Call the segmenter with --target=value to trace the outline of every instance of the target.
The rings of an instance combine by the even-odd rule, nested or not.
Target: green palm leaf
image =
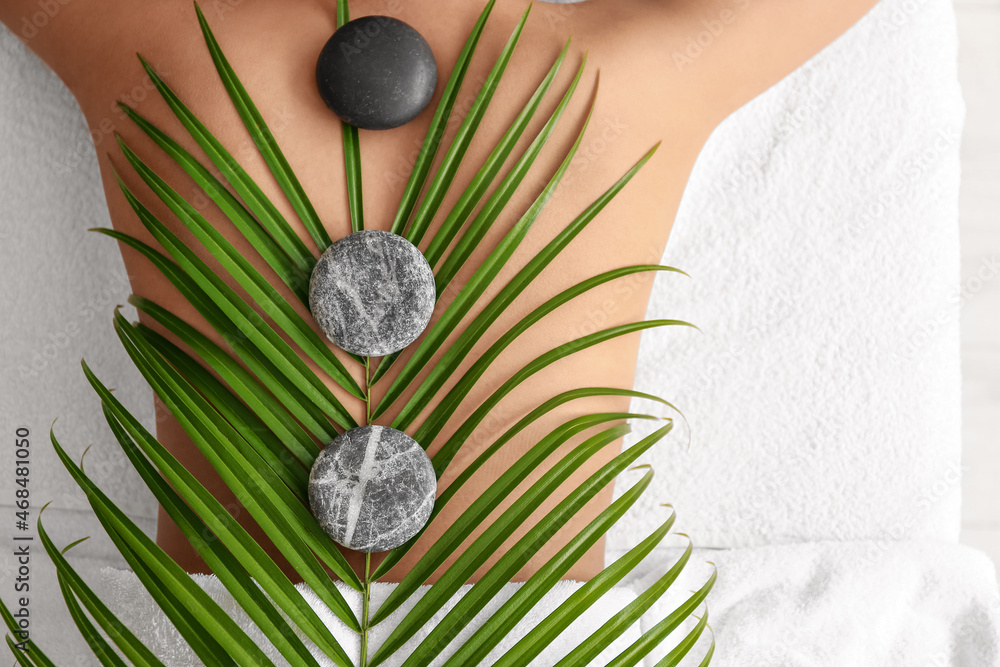
[[[495,509],[548,457],[572,437],[593,426],[606,422],[634,417],[656,419],[650,416],[627,413],[606,413],[586,416],[568,421],[555,429],[526,452],[479,497],[463,513],[428,550],[400,583],[383,602],[373,619],[373,624],[379,623],[395,610],[453,554],[459,545],[474,532]],[[623,427],[611,430],[613,437],[607,441],[605,436],[597,436],[587,441],[591,445],[598,443],[602,446],[618,438]],[[555,476],[552,472],[547,472],[550,482]]]
[[[191,112],[149,64],[139,55],[141,62],[147,74],[161,96],[178,119],[247,206],[252,213],[300,270],[304,283],[315,262],[315,258],[278,210],[238,162]]]
[[[442,95],[440,102],[436,110],[404,191],[403,197],[391,227],[393,233],[402,234],[416,204],[418,196],[423,187],[440,144],[473,55],[496,0],[489,0],[469,35]],[[348,2],[337,2],[338,14],[343,6],[345,14]]]
[[[147,166],[125,143],[122,139],[118,138],[119,145],[126,158],[140,177],[210,252],[256,303],[317,365],[358,398],[364,398],[363,392],[331,349],[279,293],[221,233]],[[191,255],[184,254],[184,259],[178,259],[182,264],[190,260]],[[176,242],[172,242],[169,247],[177,247]],[[167,231],[159,232],[168,238]]]
[[[485,193],[530,122],[552,84],[569,50],[570,42],[568,39],[562,50],[546,75],[525,105],[462,194],[457,202],[434,235],[424,253],[432,267],[436,266],[444,252],[450,245]],[[550,127],[548,122],[543,130]]]
[[[68,610],[73,621],[102,666],[109,667],[126,667],[126,664],[110,646],[87,617],[68,583],[65,576],[57,576],[59,586]],[[63,554],[82,540],[78,540],[63,549]]]
[[[595,396],[626,396],[656,401],[669,406],[669,403],[659,398],[645,393],[613,388],[583,388],[566,391],[547,401],[520,420],[487,448],[454,479],[436,500],[430,522],[435,518],[473,475],[508,442],[525,428],[556,408],[572,400]],[[379,579],[389,572],[419,539],[419,534],[409,542],[388,552],[373,574],[374,579]],[[565,423],[558,428],[568,430],[580,427],[584,428],[600,422],[602,418],[598,415],[591,415]],[[650,417],[645,415],[630,415],[636,418]],[[498,480],[487,493],[497,488]],[[555,436],[555,431],[549,436]]]
[[[341,121],[344,154],[347,195],[350,213],[352,233],[364,229],[361,161],[359,133],[357,128]],[[347,2],[337,2],[337,28],[341,27],[350,20]]]
[[[256,382],[252,375],[201,334],[148,300],[136,298],[134,302],[143,313],[157,312],[161,323],[165,321],[175,324],[177,329],[167,327],[176,335],[198,353],[204,361],[236,390],[231,391],[209,373],[192,357],[148,327],[140,324],[140,330],[147,340],[191,381],[204,390],[212,403],[237,428],[249,428],[259,436],[278,457],[284,456],[281,450],[290,451],[304,466],[310,466],[320,450],[307,432],[285,411],[282,405]]]
[[[324,251],[332,242],[316,212],[262,117],[222,52],[200,8],[196,3],[195,7],[204,38],[221,79],[231,99],[260,153],[267,163],[273,175],[319,249]]]
[[[308,606],[304,606],[300,595],[277,566],[242,526],[228,519],[229,514],[223,505],[202,486],[121,404],[93,374],[91,370],[85,366],[87,376],[104,402],[105,415],[119,443],[155,496],[163,504],[162,495],[170,502],[164,506],[168,511],[175,510],[182,516],[172,517],[176,521],[198,524],[192,516],[175,503],[169,490],[172,486],[199,519],[221,542],[263,589],[318,646],[329,646],[333,656],[340,652],[338,643],[329,635],[329,631]],[[348,625],[357,623],[349,607],[336,598],[332,608],[336,614],[338,609],[347,616]],[[137,448],[161,471],[169,486],[160,485],[149,464],[145,463]]]
[[[157,128],[134,110],[123,103],[118,104],[129,118],[196,182],[205,194],[215,203],[281,279],[298,297],[302,303],[308,304],[307,286],[309,274],[293,261],[239,200],[205,167],[178,143]],[[311,254],[304,266],[310,266]]]
[[[14,653],[19,664],[39,665],[43,667],[54,667],[54,664],[30,637],[26,637],[24,631],[19,625],[17,620],[4,602],[0,599],[0,616],[9,633],[13,633],[22,642],[15,642],[10,634],[6,635],[8,645]],[[88,538],[83,538],[72,543],[63,549],[63,553],[77,544]]]
[[[490,101],[516,47],[530,11],[530,5],[522,17],[486,79],[464,119],[429,188],[427,193],[417,209],[413,220],[404,235],[415,245],[420,243],[452,182]]]
[[[570,151],[542,194],[484,262],[429,331],[395,382],[390,387],[374,414],[375,418],[383,413],[399,396],[442,343],[441,335],[455,326],[468,311],[516,249],[540,213],[545,202],[574,156],[590,118],[589,114]],[[581,64],[566,93],[542,130],[475,219],[462,241],[470,237],[473,229],[489,227],[496,219],[525,174],[526,170],[547,140],[570,100],[582,75],[584,63]],[[391,356],[384,358],[375,375],[375,381],[383,375],[396,357]],[[439,271],[435,277],[439,298],[445,285]]]
[[[652,479],[652,470],[648,469],[640,481],[634,485],[581,531],[549,561],[544,565],[468,639],[443,667],[473,666],[479,664],[489,653],[569,570],[634,504],[648,487]]]
[[[299,357],[289,344],[274,331],[267,322],[231,289],[201,260],[141,204],[119,178],[120,188],[144,225],[159,243],[167,247],[188,280],[196,284],[211,301],[237,328],[231,335],[245,337],[269,359],[279,359],[285,376],[309,394],[312,400],[331,415],[336,423],[344,428],[352,428],[357,425],[343,405]]]
[[[368,422],[389,412],[450,339],[454,341],[392,419],[394,428],[409,429],[425,448],[437,440],[480,378],[511,343],[560,306],[605,283],[638,273],[679,270],[652,264],[616,268],[580,282],[550,298],[506,331],[456,379],[458,368],[511,304],[625,186],[653,155],[656,145],[509,280],[456,338],[459,324],[490,287],[554,193],[583,139],[593,108],[592,103],[574,140],[540,193],[426,333],[377,406],[366,390],[381,379],[399,355],[388,355],[373,369],[370,359],[348,355],[365,369],[364,387],[300,311],[316,255],[240,165],[147,62],[141,61],[163,100],[205,154],[205,164],[134,110],[122,107],[139,129],[205,192],[268,268],[265,274],[121,139],[118,143],[129,166],[239,288],[231,288],[118,178],[127,202],[164,252],[118,231],[98,230],[138,251],[173,284],[223,341],[221,345],[155,302],[134,295],[129,301],[172,337],[114,314],[114,329],[138,370],[277,549],[338,619],[361,639],[361,666],[396,661],[411,667],[434,661],[503,589],[598,493],[671,432],[672,421],[618,454],[570,489],[568,478],[628,432],[628,420],[659,418],[634,412],[607,412],[568,419],[529,447],[446,526],[377,608],[372,608],[371,583],[385,577],[421,540],[421,534],[386,554],[379,566],[358,575],[307,508],[308,470],[323,444],[357,424],[347,406],[327,387],[330,381],[364,404]],[[448,147],[441,140],[494,4],[490,0],[475,23],[440,98],[390,230],[425,246],[441,295],[500,217],[557,127],[584,74],[585,57],[541,129],[501,178],[501,170],[549,92],[570,50],[568,41],[451,208],[441,211],[525,27],[530,12],[523,13]],[[349,654],[274,561],[207,489],[164,448],[84,363],[84,373],[100,399],[112,434],[151,492],[276,652],[291,665],[316,665],[315,649],[342,667],[354,665]],[[264,651],[113,503],[67,455],[52,434],[52,445],[125,560],[194,653],[208,664],[272,664]],[[641,479],[577,532],[444,662],[449,667],[480,664],[588,550],[620,520],[650,485],[651,469]],[[318,252],[332,243],[308,196],[202,14],[196,10],[208,52],[235,110]],[[38,533],[55,566],[70,615],[102,664],[124,664],[159,665],[159,661],[95,595],[49,538],[39,518]],[[498,665],[528,665],[581,615],[637,567],[670,532],[673,512],[660,528],[569,597],[499,659]],[[439,478],[498,402],[540,369],[586,348],[653,327],[691,325],[678,320],[660,319],[618,325],[553,347],[510,376],[438,447],[431,461]],[[463,468],[438,498],[429,523],[435,523],[473,476],[529,426],[571,400],[599,396],[649,399],[674,408],[662,398],[619,387],[584,387],[561,392],[521,418]],[[669,570],[558,664],[588,664],[638,621],[669,589],[691,558],[691,545]],[[716,581],[714,576],[608,664],[635,665],[698,610]],[[360,132],[341,122],[347,200],[353,232],[364,228]],[[707,626],[707,611],[659,664],[673,666],[695,649]],[[395,623],[378,649],[369,646],[369,630],[392,617]],[[335,584],[336,577],[362,594],[360,618]],[[51,665],[40,650],[21,655],[7,636],[19,664]],[[455,602],[459,588],[492,561],[481,580]],[[544,516],[529,523],[536,510],[551,497],[559,499]],[[349,20],[347,2],[337,2],[337,26]],[[16,633],[15,618],[0,604],[7,629]],[[434,575],[438,579],[414,602],[414,593]],[[292,292],[292,304],[274,284],[275,278]],[[701,664],[708,665],[714,650],[714,638]],[[566,448],[580,434],[583,443]]]
[[[504,397],[530,376],[554,362],[578,351],[623,335],[661,326],[683,325],[692,326],[685,322],[674,320],[653,320],[617,326],[590,334],[556,347],[533,360],[512,376],[476,409],[436,453],[432,459],[439,474],[445,470],[463,443],[490,412]],[[442,401],[431,416],[419,428],[415,437],[421,442],[428,441],[438,435],[444,426],[445,419],[455,411],[477,376],[472,372],[476,370],[475,364]]]
[[[587,662],[595,658],[608,643],[619,636],[629,627],[641,618],[666,591],[679,575],[689,556],[688,551],[681,560],[648,589],[642,592],[636,600],[607,621],[605,625],[579,645],[573,653],[573,662],[564,659],[557,663],[558,667],[567,667],[577,664],[576,659],[582,659]],[[691,615],[705,598],[714,585],[717,573],[713,572],[709,580],[667,619],[685,618]],[[656,644],[647,643],[644,648],[633,651],[628,660],[621,659],[622,664],[634,664]],[[613,663],[619,662],[620,658],[616,658]]]
[[[494,664],[500,667],[511,667],[530,664],[532,660],[577,618],[619,582],[651,552],[663,540],[675,520],[672,515],[655,531],[639,544],[621,557],[594,578],[587,582],[567,598],[555,611],[550,614]],[[685,553],[678,565],[685,563],[690,556],[690,548]]]
[[[132,360],[213,466],[276,545],[285,547],[283,554],[306,576],[307,571],[324,580],[318,560],[310,557],[310,549],[341,578],[359,588],[360,581],[348,565],[343,555],[327,537],[316,520],[298,498],[260,457],[203,397],[181,376],[150,348],[121,315],[116,313],[115,329]],[[334,586],[321,586],[317,592],[322,598],[328,591],[335,601],[323,600],[336,611],[341,608],[346,624],[354,621]]]
[[[52,433],[52,443],[63,464],[86,494],[99,520],[139,578],[157,582],[157,590],[170,601],[173,613],[164,608],[171,620],[203,661],[219,661],[213,664],[236,664],[236,658],[242,663],[272,664],[245,633],[201,588],[93,484],[83,471],[71,461]]]
[[[327,442],[336,437],[336,432],[319,407],[300,390],[266,357],[237,335],[228,335],[230,325],[210,308],[199,308],[199,312],[225,337],[230,345],[249,370],[245,370],[219,347],[187,323],[154,303],[134,295],[128,300],[141,311],[149,315],[199,354],[206,363],[223,377],[249,406],[259,405],[258,414],[267,421],[262,413],[268,413],[271,419],[279,421],[279,426],[270,426],[276,435],[294,431],[296,435],[283,442],[291,448],[295,442],[305,449],[310,461],[318,452],[318,447],[309,445],[296,430],[296,420],[307,428],[316,437]],[[136,249],[152,261],[193,304],[204,304],[208,299],[172,263],[150,247],[127,236],[106,230],[102,231]],[[253,383],[255,377],[267,391]],[[286,411],[295,419],[290,419],[284,415]]]
[[[413,656],[430,657],[445,646],[444,635],[459,630],[474,617],[505,584],[592,498],[640,455],[669,432],[672,425],[667,425],[618,456],[595,473],[555,507],[494,565],[472,590],[461,598],[404,664],[412,665]],[[626,433],[628,428],[619,427],[607,430],[585,441],[546,473],[544,477],[521,496],[472,544],[422,598],[420,613],[411,612],[403,619],[383,646],[391,645],[393,638],[399,635],[405,638],[410,617],[425,623],[438,608],[437,599],[447,600],[511,535],[576,469],[603,448]],[[375,658],[371,664],[379,664]]]
[[[282,572],[245,531],[220,518],[225,509],[173,459],[169,464],[176,477],[183,477],[187,488],[198,488],[197,494],[202,515],[213,518],[211,530],[144,457],[125,429],[105,405],[105,416],[118,442],[159,502],[209,566],[257,625],[287,659],[311,665],[317,663],[285,620],[263,594],[251,578],[251,573],[271,599],[315,642],[337,658],[340,665],[350,665],[350,660],[331,633]],[[160,454],[161,459],[171,456],[165,452]]]

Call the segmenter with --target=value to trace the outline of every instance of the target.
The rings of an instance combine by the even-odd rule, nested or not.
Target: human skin
[[[584,52],[589,56],[581,84],[554,136],[492,230],[455,279],[462,286],[543,187],[573,141],[592,101],[595,109],[575,162],[521,247],[473,309],[472,316],[541,248],[659,141],[660,149],[625,189],[507,310],[459,369],[460,374],[507,329],[554,294],[600,272],[629,265],[659,263],[692,166],[708,135],[725,117],[791,72],[857,21],[874,3],[870,0],[780,2],[776,0],[593,0],[577,5],[534,4],[518,48],[441,211],[446,212],[543,77],[568,36],[573,38],[569,55],[532,129],[537,130],[571,79]],[[122,99],[198,156],[203,155],[150,86],[135,54],[141,53],[249,172],[304,238],[308,237],[247,135],[216,75],[189,0],[67,2],[37,30],[26,29],[41,7],[36,0],[0,0],[0,18],[61,77],[78,101],[89,126],[101,140],[96,148],[113,227],[156,247],[115,184],[114,169],[149,208],[204,259],[209,255],[132,172],[110,136],[115,131],[159,174],[190,200],[268,277],[271,273],[214,206],[196,195],[197,187],[113,106]],[[201,4],[229,60],[260,109],[333,240],[350,233],[339,121],[321,102],[314,83],[315,59],[335,27],[335,0],[225,0]],[[417,120],[392,131],[361,131],[366,228],[387,230],[400,200],[412,154],[420,144],[450,72],[483,4],[470,0],[352,0],[351,15],[388,14],[409,23],[426,37],[440,68],[437,94]],[[441,435],[426,446],[431,455],[488,395],[528,361],[556,346],[596,329],[643,320],[654,275],[649,272],[603,285],[560,307],[512,344],[484,375]],[[528,412],[561,391],[586,386],[632,387],[640,335],[630,334],[577,353],[538,372],[506,397],[466,444],[438,484],[441,490],[485,447]],[[627,398],[597,397],[570,402],[521,432],[473,477],[384,581],[398,581],[482,490],[552,428],[578,415],[628,410]],[[156,403],[157,437],[270,552],[295,582],[300,580],[162,404]],[[125,246],[121,249],[134,293],[158,302],[219,343],[221,339],[145,258]],[[523,0],[498,0],[456,106],[465,109],[528,3]],[[525,580],[612,501],[612,488],[609,484],[513,578]],[[190,573],[210,571],[161,508],[156,542]],[[620,440],[605,448],[537,509],[528,526],[620,450]],[[584,581],[603,569],[603,538],[564,577]],[[361,424],[366,404],[327,382]],[[375,404],[413,351],[415,342],[372,393]],[[519,532],[472,579],[478,578],[523,533]],[[596,431],[573,438],[550,462]],[[363,554],[346,552],[356,569],[363,570]],[[513,153],[517,156],[535,134],[530,130]],[[343,357],[361,383],[364,370]],[[456,295],[447,289],[436,312]],[[656,446],[679,447],[676,435]],[[444,218],[438,214],[421,248]],[[164,333],[161,327],[141,314],[139,320]],[[402,406],[427,370],[395,406]],[[376,421],[388,425],[395,409]],[[671,317],[674,313],[649,313],[650,318]],[[679,328],[674,336],[698,335]],[[458,125],[452,122],[445,144]]]

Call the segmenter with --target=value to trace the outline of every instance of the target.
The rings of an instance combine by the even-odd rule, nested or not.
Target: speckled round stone
[[[335,542],[351,549],[364,552],[382,552],[402,545],[422,529],[431,515],[436,495],[436,476],[431,462],[424,450],[415,440],[401,431],[387,427],[372,425],[352,429],[338,436],[316,458],[309,475],[308,494],[312,513]]]
[[[402,236],[381,230],[366,230],[353,233],[332,244],[319,259],[312,272],[309,287],[309,303],[312,314],[329,339],[344,350],[364,356],[383,356],[401,350],[418,338],[429,322],[435,305],[436,290],[433,272],[422,252]]]
[[[362,129],[392,129],[413,120],[430,103],[437,81],[436,59],[425,39],[411,26],[395,18],[384,16],[366,16],[348,22],[335,31],[322,50],[317,62],[316,77],[320,94],[327,105],[344,121]]]

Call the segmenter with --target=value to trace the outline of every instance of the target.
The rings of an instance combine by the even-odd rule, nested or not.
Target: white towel
[[[715,562],[719,578],[708,599],[709,625],[713,628],[718,644],[712,667],[997,667],[1000,663],[1000,603],[993,561],[976,549],[935,540],[903,541],[877,541],[821,542],[719,550],[697,549],[676,587],[644,616],[644,630],[675,606],[678,600],[703,583],[711,568],[705,561]],[[678,633],[647,657],[646,667],[652,667],[683,635]],[[637,588],[656,575],[655,571],[632,581]],[[702,637],[694,652],[703,655],[709,639]],[[672,550],[664,550],[660,559],[669,562],[675,556]],[[680,630],[691,629],[695,621],[688,621]]]
[[[159,611],[137,577],[129,570],[107,568],[102,571],[100,585],[113,610],[161,660],[171,667],[185,667],[202,664],[183,641],[180,635]],[[637,598],[629,587],[617,587],[610,590],[590,609],[572,624],[538,656],[534,664],[551,665],[557,662],[619,611]],[[524,637],[583,584],[572,581],[561,581],[555,586],[490,654],[482,664],[490,665]],[[194,575],[194,580],[248,632],[248,636],[278,665],[287,664],[262,633],[253,625],[215,575]],[[296,586],[356,664],[360,654],[359,636],[334,616],[305,584]],[[522,584],[508,584],[478,616],[454,640],[429,667],[443,664]],[[464,587],[438,612],[426,626],[384,663],[389,666],[400,665],[471,587]],[[422,586],[408,601],[371,632],[369,639],[371,650],[376,650],[385,640],[392,629],[427,591],[430,586]],[[636,622],[596,659],[595,664],[605,664],[639,638],[642,626]],[[360,593],[338,581],[337,586],[360,619],[362,606]],[[372,609],[376,609],[396,585],[376,583],[373,587]],[[303,636],[306,644],[323,666],[334,664]]]
[[[743,546],[830,539],[959,538],[961,490],[959,324],[958,151],[964,108],[957,82],[954,15],[948,0],[883,0],[861,21],[799,69],[724,121],[707,141],[690,178],[663,261],[687,271],[693,278],[664,273],[657,276],[646,317],[682,318],[703,329],[659,328],[642,333],[635,387],[671,399],[687,416],[693,429],[690,449],[681,434],[644,457],[659,473],[641,502],[646,510],[668,501],[678,509],[678,525],[700,546]],[[611,535],[610,547],[652,527],[652,512],[642,512]],[[639,424],[629,441],[645,436],[649,427]]]
[[[682,575],[666,595],[610,649],[590,664],[606,665],[618,652],[678,607],[711,574],[713,561],[719,576],[708,602],[709,623],[718,643],[712,667],[989,667],[1000,665],[1000,604],[993,562],[978,550],[939,541],[916,541],[821,542],[719,550],[696,549]],[[108,568],[102,571],[97,589],[141,639],[172,667],[197,664],[131,571]],[[594,611],[570,627],[549,650],[531,664],[535,667],[551,666],[602,624],[610,615],[636,598],[634,590],[622,585],[609,592]],[[562,581],[491,655],[487,666],[581,584]],[[655,550],[629,580],[635,591],[645,589],[677,559],[679,550],[668,548]],[[357,654],[356,635],[345,629],[304,586],[299,587],[352,656]],[[672,649],[697,622],[691,618],[645,658],[644,666],[651,667]],[[196,575],[195,580],[228,610],[233,600],[214,576]],[[697,665],[707,650],[712,637],[705,632],[683,665]],[[492,612],[520,586],[510,583],[485,613]],[[340,585],[348,600],[359,610],[358,594]],[[394,585],[376,585],[376,605]],[[271,648],[256,629],[249,627],[251,637],[261,646]],[[483,619],[482,615],[457,640],[465,640]],[[248,629],[246,617],[238,610],[233,618]],[[374,644],[381,644],[383,632],[373,633]],[[453,602],[434,618],[441,620]],[[407,644],[415,647],[424,634]]]

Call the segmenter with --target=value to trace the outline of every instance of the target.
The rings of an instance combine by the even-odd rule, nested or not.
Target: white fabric
[[[709,624],[714,631],[718,646],[712,667],[994,667],[1000,664],[1000,605],[993,563],[980,550],[933,540],[890,541],[830,541],[721,550],[696,550],[687,569],[670,593],[644,617],[644,631],[676,607],[680,600],[702,585],[711,570],[708,560],[716,564],[719,578],[708,599]],[[695,622],[691,619],[645,660],[648,667],[664,656]],[[633,581],[637,590],[662,573],[660,567]],[[704,636],[694,650],[700,661],[709,640]],[[667,551],[662,561],[672,562],[676,555]],[[683,664],[698,665],[698,659]]]
[[[686,319],[702,331],[673,327],[643,332],[635,386],[673,401],[692,424],[690,448],[682,432],[644,457],[659,473],[635,518],[611,534],[612,548],[637,529],[652,529],[655,505],[669,501],[678,509],[678,525],[700,546],[746,546],[828,539],[959,539],[961,491],[958,226],[959,140],[965,110],[957,84],[955,18],[948,0],[886,0],[813,59],[720,124],[697,159],[663,261],[692,275],[658,274],[646,317]],[[630,442],[648,433],[648,424],[636,424]]]
[[[115,601],[111,609],[121,618],[135,620],[128,623],[142,641],[171,667],[183,667],[201,664],[185,644],[176,630],[159,611],[132,571],[107,568],[101,572],[100,583],[107,595],[101,597]],[[600,599],[599,603],[578,619],[536,658],[537,665],[554,664],[619,611],[637,598],[629,587],[619,587],[611,590]],[[527,634],[583,584],[578,582],[560,581],[492,652],[483,664],[491,664]],[[214,575],[194,575],[195,581],[215,599],[245,629],[252,640],[277,664],[286,664],[263,634],[253,625]],[[360,636],[337,619],[306,585],[300,584],[298,588],[355,663],[360,659]],[[521,584],[507,584],[502,591],[431,665],[441,665],[482,625],[489,616],[514,594]],[[400,665],[471,587],[463,586],[459,593],[433,617],[432,623],[426,626],[384,663],[391,666]],[[375,650],[384,642],[391,630],[430,587],[422,586],[407,602],[373,630],[370,636],[370,650]],[[603,665],[640,637],[640,626],[636,623],[598,657],[598,662]],[[360,619],[362,610],[360,593],[339,582],[337,586]],[[376,609],[396,585],[377,583],[373,585],[372,610]],[[333,665],[304,635],[300,635],[322,666]]]
[[[989,561],[970,549],[932,541],[957,539],[960,487],[956,200],[962,104],[956,81],[954,20],[947,0],[883,0],[867,17],[809,62],[725,121],[710,138],[694,168],[664,260],[691,273],[693,280],[664,274],[657,279],[647,315],[688,319],[704,331],[654,330],[643,333],[636,386],[677,402],[693,424],[693,443],[686,449],[680,434],[647,457],[659,472],[640,506],[608,540],[612,554],[636,540],[662,514],[652,504],[670,501],[678,508],[678,525],[701,546],[747,547],[696,555],[719,562],[719,582],[708,603],[721,648],[715,665],[950,665],[961,667],[997,664],[996,583]],[[25,424],[33,430],[32,495],[35,509],[51,498],[45,524],[59,544],[92,534],[70,556],[91,583],[105,566],[123,563],[45,440],[53,418],[64,446],[76,457],[91,443],[86,469],[151,535],[157,506],[114,443],[76,361],[83,356],[148,427],[153,427],[151,394],[113,336],[110,308],[128,298],[128,281],[115,244],[84,229],[110,225],[90,136],[73,98],[53,74],[10,33],[0,28],[0,367],[0,432]],[[91,665],[65,611],[51,567],[36,545],[32,574],[32,630],[59,665]],[[882,544],[893,554],[869,564],[860,556]],[[753,545],[832,539],[848,542],[759,547]],[[4,582],[16,564],[10,555],[0,558]],[[0,503],[9,503],[9,476],[0,479]],[[96,135],[98,150],[106,150],[111,137]]]
[[[993,564],[983,553],[968,547],[929,540],[913,541],[820,542],[725,550],[696,549],[680,578],[658,603],[609,650],[592,664],[603,665],[677,607],[706,581],[715,564],[719,577],[709,597],[709,623],[718,642],[713,667],[781,666],[786,667],[858,667],[919,666],[987,667],[1000,664],[1000,607]],[[99,590],[137,635],[172,667],[197,664],[131,572],[107,568],[101,573]],[[570,627],[533,665],[544,667],[566,655],[614,613],[635,599],[635,592],[624,586],[607,593],[590,615]],[[490,665],[581,584],[562,581],[482,664]],[[649,556],[631,581],[636,591],[644,590],[667,571],[681,553],[676,549],[660,549]],[[358,656],[357,636],[331,615],[306,586],[299,587],[351,656]],[[691,618],[642,662],[651,667],[671,650],[697,622]],[[233,608],[233,600],[214,576],[196,575],[195,580],[228,610]],[[697,665],[707,650],[712,637],[706,631],[684,664]],[[237,608],[233,615],[259,645],[273,650]],[[509,584],[487,612],[497,609],[521,584]],[[376,586],[374,607],[382,601],[393,585]],[[355,591],[339,585],[357,612],[361,608]],[[457,641],[466,639],[485,617],[482,613]],[[410,641],[398,655],[404,657],[426,634]],[[381,645],[385,630],[373,634],[373,645]],[[453,645],[433,664],[441,664],[455,650]],[[434,617],[439,621],[455,601]],[[403,660],[390,660],[385,664],[398,665]]]

